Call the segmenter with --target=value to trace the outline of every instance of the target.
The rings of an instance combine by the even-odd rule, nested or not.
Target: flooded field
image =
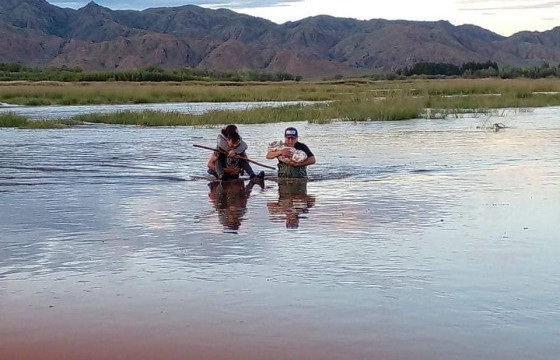
[[[560,107],[519,112],[507,111],[504,116],[389,122],[314,124],[296,123],[301,138],[316,154],[317,164],[308,168],[309,182],[276,182],[268,168],[265,183],[237,182],[217,184],[204,177],[208,152],[192,145],[213,146],[219,129],[200,127],[154,128],[107,126],[82,126],[61,130],[0,130],[0,359],[408,359],[424,360],[452,359],[555,359],[560,351],[560,261]],[[251,159],[274,166],[275,162],[264,159],[267,142],[280,139],[287,124],[240,126]],[[487,127],[496,121],[508,126],[496,133]]]

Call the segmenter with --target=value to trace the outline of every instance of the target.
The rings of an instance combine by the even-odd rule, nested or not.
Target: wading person
[[[237,158],[242,169],[249,175],[251,179],[256,178],[264,178],[264,172],[262,171],[257,174],[255,174],[251,166],[247,161],[240,159],[240,157],[247,157],[246,155],[247,145],[238,134],[238,129],[236,125],[229,125],[223,128],[217,138],[217,143],[216,148],[228,153],[228,158],[231,157],[230,163],[232,160]],[[222,177],[216,167],[219,157],[219,152],[214,152],[210,157],[207,164],[208,168],[208,173],[222,180]],[[239,141],[235,148],[231,148],[230,144],[228,143],[228,139],[235,135],[231,134],[237,134]],[[239,172],[236,177],[238,177],[242,172]]]
[[[298,141],[298,132],[296,128],[292,127],[288,127],[284,133],[284,142],[281,147],[270,148],[266,156],[267,159],[278,158],[278,178],[303,178],[307,177],[307,166],[314,164],[316,161],[314,155],[311,151],[308,146]],[[296,153],[297,151],[305,153],[306,157],[304,160],[296,161]]]
[[[209,168],[208,172],[215,176],[220,180],[225,180],[238,179],[242,173],[244,160],[240,159],[235,151],[240,145],[241,140],[239,134],[233,132],[227,134],[226,139],[227,149],[223,152],[215,152],[214,155],[216,159],[213,163],[214,170]]]

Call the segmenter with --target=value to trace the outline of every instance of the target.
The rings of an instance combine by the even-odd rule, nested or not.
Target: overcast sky
[[[309,16],[324,14],[340,17],[348,17],[362,20],[380,18],[392,20],[399,19],[424,21],[447,20],[456,25],[473,24],[506,36],[522,30],[539,31],[549,30],[560,25],[560,1],[534,0],[403,0],[384,0],[380,1],[368,0],[94,0],[98,4],[115,10],[120,9],[141,10],[151,7],[172,7],[192,4],[210,8],[227,8],[237,12],[265,18],[280,24],[289,21],[299,20]],[[87,4],[90,0],[46,0],[55,5],[77,9]]]

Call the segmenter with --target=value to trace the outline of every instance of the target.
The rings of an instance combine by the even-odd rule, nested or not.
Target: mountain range
[[[223,9],[213,10],[192,5],[152,8],[141,11],[108,9],[93,2],[78,10],[57,7],[44,0],[0,0],[0,62],[14,62],[28,65],[80,67],[84,69],[125,70],[136,69],[152,65],[165,68],[197,67],[218,70],[262,70],[316,77],[338,74],[359,74],[391,71],[420,62],[442,62],[460,65],[468,61],[482,62],[491,61],[518,66],[560,62],[560,26],[545,32],[521,32],[505,37],[473,25],[455,26],[446,21],[429,22],[374,19],[366,21],[328,16],[317,16],[279,25],[267,20]]]

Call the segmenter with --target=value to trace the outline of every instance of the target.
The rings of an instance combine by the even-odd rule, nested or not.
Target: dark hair
[[[221,130],[222,135],[227,138],[229,133],[237,133],[237,126],[232,124],[231,124],[229,125],[228,125]]]
[[[226,139],[229,139],[235,142],[239,142],[241,138],[237,132],[231,132],[226,135]]]

